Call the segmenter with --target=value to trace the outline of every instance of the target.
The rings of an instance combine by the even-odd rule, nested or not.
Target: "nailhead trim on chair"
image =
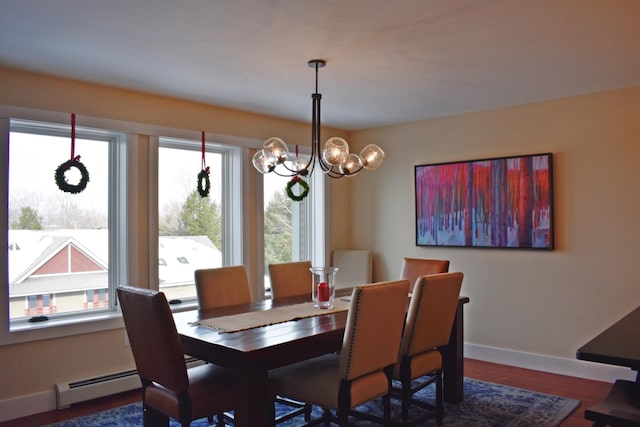
[[[357,325],[357,321],[360,314],[360,307],[362,291],[360,288],[355,288],[355,291],[353,297],[356,304],[355,307],[351,307],[354,313],[353,318],[354,321]],[[352,358],[353,344],[355,340],[355,334],[352,334],[350,343],[349,344],[349,352],[347,360],[347,364],[344,375],[343,379],[345,380],[349,377],[349,373],[351,369],[352,362]]]

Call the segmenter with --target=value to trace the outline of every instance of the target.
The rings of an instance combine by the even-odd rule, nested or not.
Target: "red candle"
[[[329,285],[325,282],[320,282],[318,286],[318,301],[323,302],[328,302],[330,298]]]

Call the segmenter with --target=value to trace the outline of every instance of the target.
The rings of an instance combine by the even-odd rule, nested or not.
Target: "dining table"
[[[271,393],[268,380],[268,370],[341,350],[347,317],[348,301],[351,294],[350,289],[340,289],[336,296],[336,307],[331,310],[316,309],[311,315],[306,314],[268,324],[242,326],[242,321],[246,321],[246,316],[253,316],[295,307],[312,304],[310,295],[286,298],[276,300],[266,299],[247,304],[173,313],[175,322],[185,354],[232,370],[235,374],[236,406],[234,410],[234,426],[239,427],[257,427],[271,425],[269,418],[273,414],[270,410],[274,397]],[[462,307],[470,299],[461,296],[449,346],[443,349],[444,395],[449,401],[460,402],[463,398]],[[212,327],[230,320],[241,321],[238,330],[228,330]]]

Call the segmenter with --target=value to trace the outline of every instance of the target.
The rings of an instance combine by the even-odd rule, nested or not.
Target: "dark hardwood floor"
[[[585,408],[593,405],[605,397],[613,384],[518,368],[470,359],[465,359],[465,376],[495,383],[503,384],[581,400],[581,405],[562,423],[562,427],[584,427],[592,425],[583,418]],[[140,400],[140,391],[136,390],[118,395],[77,404],[67,409],[56,411],[52,411],[23,418],[0,423],[0,427],[37,427],[52,423],[69,419],[133,402]]]

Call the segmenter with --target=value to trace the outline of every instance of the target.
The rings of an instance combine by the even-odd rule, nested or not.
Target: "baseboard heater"
[[[59,383],[55,384],[56,399],[56,405],[57,409],[63,409],[68,407],[73,404],[119,393],[136,389],[142,387],[136,369],[131,370],[65,383]],[[186,358],[187,367],[192,367],[205,363],[199,359],[191,358]]]

